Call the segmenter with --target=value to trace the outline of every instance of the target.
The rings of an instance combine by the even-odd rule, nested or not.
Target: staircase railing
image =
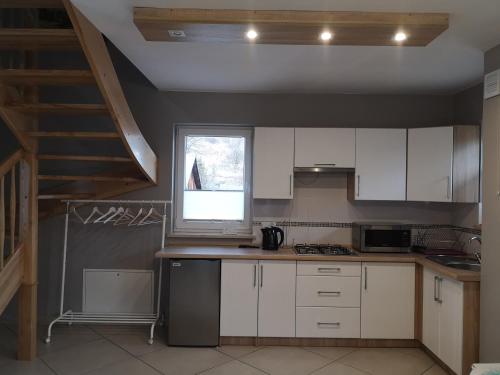
[[[1,314],[21,285],[24,277],[24,242],[27,234],[28,222],[28,201],[30,192],[29,187],[30,179],[29,165],[24,159],[24,150],[18,150],[9,157],[0,163],[0,314]]]

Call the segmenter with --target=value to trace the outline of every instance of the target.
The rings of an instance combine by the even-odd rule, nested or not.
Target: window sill
[[[250,234],[226,234],[216,233],[210,234],[188,233],[170,233],[167,238],[192,238],[205,239],[203,238],[210,239],[254,239],[256,235]]]

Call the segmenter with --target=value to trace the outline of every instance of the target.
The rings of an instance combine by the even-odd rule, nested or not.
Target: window
[[[252,132],[250,128],[233,127],[186,126],[177,126],[176,131],[175,192],[175,207],[174,232],[180,233],[219,234],[230,235],[247,234],[251,232],[250,213],[251,187],[251,146]]]

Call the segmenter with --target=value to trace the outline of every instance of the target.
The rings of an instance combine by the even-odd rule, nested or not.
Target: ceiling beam
[[[426,46],[449,27],[449,15],[445,13],[413,13],[367,12],[302,11],[265,10],[195,9],[134,7],[134,23],[147,41],[192,42],[220,42],[307,45],[319,45],[323,44],[336,45],[380,46]],[[403,42],[394,41],[394,35],[398,32],[404,32],[407,36],[407,40]],[[245,36],[248,29],[253,29],[258,33],[258,37],[252,41]],[[333,33],[333,38],[326,42],[320,39],[320,34],[325,31]],[[172,35],[174,31],[182,31],[184,36]]]

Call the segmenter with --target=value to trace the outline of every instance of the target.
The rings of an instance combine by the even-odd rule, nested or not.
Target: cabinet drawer
[[[324,306],[347,307],[360,307],[360,277],[319,276],[297,276],[297,306]]]
[[[298,261],[297,264],[297,275],[324,275],[347,276],[361,276],[361,262],[336,262],[322,261],[318,262],[308,261]]]
[[[336,338],[360,338],[360,308],[343,308],[321,307],[297,307],[296,312],[296,337],[313,337]]]

